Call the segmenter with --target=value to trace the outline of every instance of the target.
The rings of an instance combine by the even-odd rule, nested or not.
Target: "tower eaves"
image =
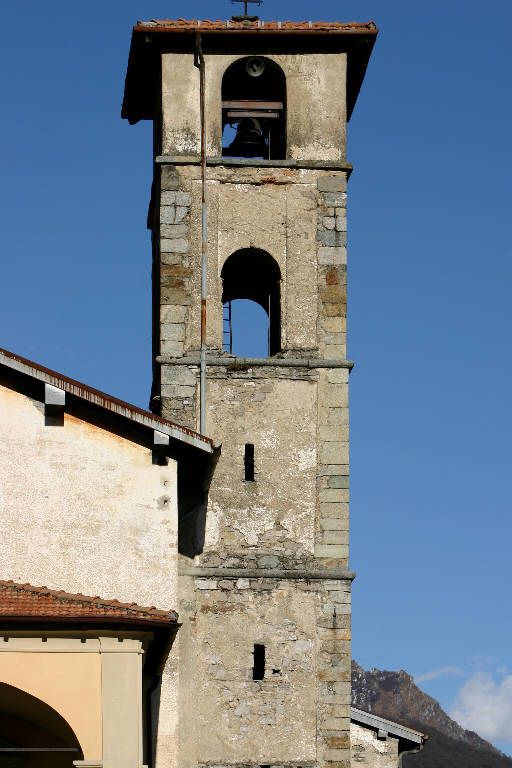
[[[188,53],[194,51],[196,34],[201,33],[202,47],[205,54],[229,51],[235,53],[248,54],[253,51],[260,54],[269,53],[347,52],[347,120],[354,108],[378,31],[375,22],[276,21],[252,20],[203,20],[173,19],[140,21],[133,28],[121,116],[132,124],[144,119],[152,119],[154,110],[154,95],[160,71],[159,54],[168,51]]]

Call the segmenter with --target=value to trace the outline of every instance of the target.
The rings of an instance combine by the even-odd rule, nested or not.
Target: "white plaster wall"
[[[153,465],[151,451],[128,440],[82,421],[66,413],[63,427],[44,425],[44,404],[2,387],[0,391],[0,552],[0,578],[125,601],[167,609],[176,609],[177,507],[177,486],[176,463],[170,460],[168,467]]]
[[[194,66],[194,54],[175,53],[162,54],[162,154],[184,155],[197,154],[200,150],[199,77],[199,69]]]

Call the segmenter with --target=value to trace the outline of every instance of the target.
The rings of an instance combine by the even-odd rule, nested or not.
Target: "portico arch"
[[[38,638],[10,638],[8,643],[3,643],[0,654],[0,685],[16,689],[42,703],[37,711],[53,711],[69,728],[68,735],[73,732],[86,760],[102,758],[102,710],[101,657],[99,653],[80,651],[89,648],[88,644],[96,641],[64,640],[48,637],[44,643]],[[4,649],[12,646],[12,652]],[[67,644],[63,649],[57,646]]]
[[[0,768],[72,768],[74,760],[83,759],[83,753],[77,737],[68,722],[54,709],[40,699],[19,688],[0,682]]]

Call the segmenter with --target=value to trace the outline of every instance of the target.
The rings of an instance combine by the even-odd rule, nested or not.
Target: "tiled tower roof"
[[[141,21],[134,27],[134,31],[140,31],[142,27],[153,31],[157,29],[180,32],[197,31],[205,32],[212,31],[242,31],[279,32],[309,32],[358,33],[378,32],[374,21],[364,22],[343,22],[335,21],[331,22],[317,21],[281,21],[245,20],[241,21],[233,20],[213,20],[181,19],[172,19]]]

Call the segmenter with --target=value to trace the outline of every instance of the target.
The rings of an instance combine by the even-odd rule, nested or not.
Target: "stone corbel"
[[[153,464],[162,465],[167,465],[168,463],[167,451],[169,447],[170,440],[169,435],[154,429],[153,438]]]

